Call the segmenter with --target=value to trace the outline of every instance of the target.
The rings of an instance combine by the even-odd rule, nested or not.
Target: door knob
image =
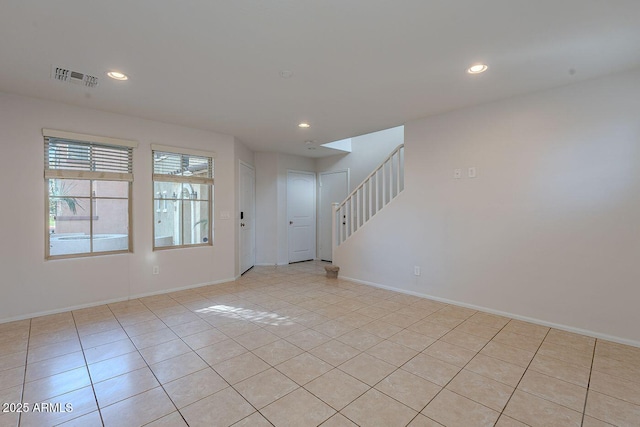
[[[241,227],[244,227],[246,225],[243,223],[241,223]]]
[[[289,224],[292,225],[293,223],[293,221],[289,221]]]

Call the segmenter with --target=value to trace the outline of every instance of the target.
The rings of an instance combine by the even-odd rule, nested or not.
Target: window
[[[137,145],[134,141],[129,141],[44,129],[45,153],[45,186],[47,218],[46,230],[45,257],[49,259],[127,252],[132,251],[131,236],[131,195],[133,178],[132,167],[133,148]]]
[[[154,249],[160,249],[208,245],[212,244],[213,219],[212,215],[213,189],[213,155],[209,153],[152,145],[153,159],[153,199],[154,222]]]

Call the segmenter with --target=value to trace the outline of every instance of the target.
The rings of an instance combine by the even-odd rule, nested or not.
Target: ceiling
[[[159,0],[114,0],[99,2],[80,0],[2,0],[0,7],[0,91],[48,99],[81,106],[231,134],[255,151],[277,151],[313,157],[329,154],[329,149],[308,150],[305,141],[313,140],[316,145],[400,125],[409,120],[529,92],[546,89],[640,66],[640,0],[625,0],[204,0],[181,1]],[[58,66],[100,77],[99,85],[92,89],[51,80],[51,66]],[[474,77],[464,70],[475,62],[487,62],[490,70]],[[127,82],[112,81],[104,73],[115,69],[131,76]],[[302,120],[312,124],[308,130],[296,127]],[[291,78],[281,78],[281,71],[292,72]]]

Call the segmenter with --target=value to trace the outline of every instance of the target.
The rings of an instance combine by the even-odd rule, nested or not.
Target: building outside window
[[[45,243],[45,258],[50,259],[128,252],[132,251],[131,195],[133,178],[133,149],[137,146],[137,142],[44,129],[45,151],[46,236]]]
[[[213,221],[212,211],[213,207],[214,162],[212,153],[152,145],[153,173],[154,250],[207,245],[212,245]]]

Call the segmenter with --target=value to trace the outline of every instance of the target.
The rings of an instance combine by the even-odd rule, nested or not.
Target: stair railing
[[[364,181],[349,194],[343,202],[333,204],[333,219],[332,224],[333,247],[338,246],[344,242],[401,192],[404,188],[404,144],[401,144],[376,168],[366,177]]]

